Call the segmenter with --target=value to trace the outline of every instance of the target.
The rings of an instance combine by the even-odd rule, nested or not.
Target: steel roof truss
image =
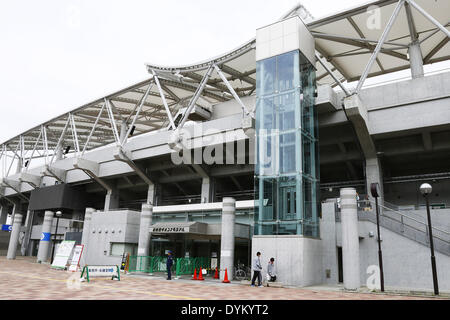
[[[125,136],[123,141],[120,141],[120,146],[123,146],[127,141],[132,129],[135,124],[138,117],[147,98],[149,93],[150,93],[152,87],[152,83],[150,83],[147,90],[144,95],[138,107],[133,110],[132,114],[136,111],[136,113],[131,124],[130,125],[128,130]]]
[[[174,122],[173,117],[169,108],[166,101],[164,93],[162,89],[157,75],[156,74],[154,70],[152,70],[152,73],[154,77],[155,82],[159,91],[160,95],[161,98],[168,117],[169,119],[171,128],[175,129],[176,127]],[[169,130],[171,129],[169,128],[168,128]]]
[[[387,24],[377,45],[367,65],[366,66],[364,71],[361,76],[355,91],[356,95],[359,93],[364,83],[367,78],[372,67],[383,45],[386,40],[388,35],[398,16],[400,11],[404,5],[406,0],[400,0],[397,4],[392,15],[391,16]]]
[[[244,104],[241,100],[237,93],[236,93],[234,89],[228,81],[223,73],[220,68],[216,65],[214,65],[214,67],[216,71],[228,89],[236,101],[239,103],[245,114],[246,115],[251,115],[254,119],[254,116],[250,111]]]
[[[102,105],[101,109],[97,117],[89,135],[86,141],[81,154],[81,156],[82,158],[88,146],[92,136],[100,119],[104,109],[105,105]]]

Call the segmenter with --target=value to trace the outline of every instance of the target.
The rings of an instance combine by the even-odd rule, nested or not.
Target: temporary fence
[[[201,267],[203,270],[210,271],[211,269],[211,259],[209,258],[200,257],[196,258],[178,258],[176,262],[176,274],[177,276],[182,275],[191,275],[193,274],[195,269],[199,271]]]
[[[135,256],[130,256],[129,261],[129,266],[128,271],[131,272],[153,273],[162,272],[167,272],[166,262],[168,257]],[[194,258],[173,258],[174,265],[176,268],[175,272],[177,276],[182,275],[190,275],[194,273],[194,269],[198,270],[201,268],[205,270],[211,270],[211,259],[203,257],[198,257]]]

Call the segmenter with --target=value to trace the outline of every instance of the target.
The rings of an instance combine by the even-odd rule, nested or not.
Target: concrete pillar
[[[235,198],[223,198],[222,220],[221,222],[222,226],[221,233],[221,247],[220,270],[222,270],[219,277],[223,280],[225,272],[224,270],[227,269],[228,273],[228,277],[230,280],[233,279],[234,259],[235,235],[235,224],[236,202]]]
[[[104,212],[107,212],[114,209],[118,209],[119,207],[119,191],[117,187],[113,187],[112,189],[107,192],[105,199]]]
[[[147,202],[147,204],[153,205],[155,202],[156,186],[154,184],[150,184],[148,187]]]
[[[359,246],[358,223],[357,212],[356,189],[352,188],[345,188],[340,191],[341,205],[341,216],[342,238],[343,271],[344,288],[348,290],[358,290],[360,286],[360,273]]]
[[[29,243],[31,236],[32,226],[34,214],[34,211],[29,210],[28,209],[27,214],[25,221],[25,233],[21,247],[21,252],[23,256],[26,256]]]
[[[16,213],[20,211],[20,209],[21,203],[19,201],[13,200],[14,203],[11,215],[12,221],[14,220],[14,217]]]
[[[424,75],[423,58],[420,45],[418,41],[416,41],[411,43],[408,50],[410,63],[411,73],[413,79],[421,77],[425,76]]]
[[[336,199],[330,199],[320,205],[322,206],[322,217],[320,220],[320,235],[322,250],[323,279],[323,283],[332,284],[338,283],[338,266],[336,230]]]
[[[138,256],[148,256],[149,252],[150,242],[150,236],[149,229],[152,223],[153,206],[148,204],[143,204],[142,207],[140,222],[139,240],[138,247]]]
[[[16,254],[19,241],[19,238],[22,220],[23,216],[19,213],[16,213],[13,221],[8,250],[7,255],[7,259],[11,260],[16,258]]]
[[[38,263],[47,262],[47,261],[49,257],[49,250],[51,238],[51,233],[54,214],[54,212],[50,211],[45,211],[44,221],[42,226],[42,230],[37,257],[37,261]]]
[[[204,178],[202,179],[201,196],[201,203],[207,203],[211,202],[211,181],[209,177],[208,178]]]
[[[379,198],[379,204],[382,205],[384,200],[383,183],[382,170],[380,162],[378,158],[367,158],[366,161],[366,174],[367,190],[369,198],[371,201],[372,207],[375,211],[375,200],[372,196],[370,192],[370,185],[373,183],[379,183],[381,194]],[[365,199],[360,199],[361,201]]]
[[[87,258],[86,260],[89,244],[89,239],[91,230],[90,229],[91,221],[92,217],[92,213],[96,210],[92,208],[86,208],[84,218],[82,237],[81,244],[84,245],[83,252],[80,261],[80,265],[81,267],[85,265],[87,260]]]

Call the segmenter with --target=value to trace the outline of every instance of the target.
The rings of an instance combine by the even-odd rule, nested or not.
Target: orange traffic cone
[[[215,272],[214,279],[219,279],[219,276],[217,267],[216,266]]]
[[[225,270],[225,276],[223,281],[221,282],[226,283],[230,283],[230,282],[228,279],[227,267]]]
[[[202,275],[202,269],[200,266],[199,276],[197,280],[204,280],[203,276]]]
[[[199,280],[197,278],[196,267],[194,270],[194,274],[192,280]]]

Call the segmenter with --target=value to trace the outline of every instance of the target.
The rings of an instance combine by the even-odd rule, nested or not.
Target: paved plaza
[[[421,297],[411,297],[395,295],[386,295],[362,293],[350,293],[337,290],[325,290],[290,288],[254,288],[236,283],[224,284],[210,280],[205,281],[179,280],[168,281],[158,277],[121,274],[121,281],[113,281],[109,279],[95,278],[89,283],[79,281],[80,273],[74,273],[51,269],[49,265],[35,263],[35,258],[19,257],[15,260],[8,260],[4,257],[0,257],[0,299],[36,299],[53,300],[57,299],[76,300],[280,300],[370,300],[425,299]]]

